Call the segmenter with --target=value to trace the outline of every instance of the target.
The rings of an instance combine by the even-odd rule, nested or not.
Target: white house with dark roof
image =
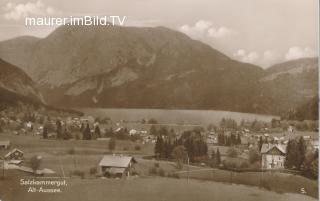
[[[284,166],[286,155],[286,145],[278,144],[263,144],[261,148],[262,162],[261,167],[264,169],[280,169],[284,168]]]
[[[135,159],[134,158],[130,156],[114,155],[105,155],[100,162],[99,165],[101,168],[102,173],[104,176],[111,177],[116,177],[129,176],[132,171],[134,167],[134,164],[137,163]]]

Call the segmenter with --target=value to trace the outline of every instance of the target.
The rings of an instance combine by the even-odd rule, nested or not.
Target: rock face
[[[44,39],[25,37],[0,42],[0,57],[20,67],[35,81],[49,104],[67,107],[120,107],[143,108],[173,108],[196,109],[215,109],[245,112],[270,113],[280,112],[271,106],[278,104],[278,96],[272,97],[274,93],[270,87],[274,87],[283,73],[270,70],[266,71],[257,66],[235,61],[204,43],[194,40],[183,34],[163,27],[147,28],[125,27],[73,26],[61,26]],[[287,89],[277,85],[279,91]],[[289,76],[295,76],[298,74],[289,74]],[[316,95],[312,90],[312,96]],[[299,103],[294,102],[291,106]]]

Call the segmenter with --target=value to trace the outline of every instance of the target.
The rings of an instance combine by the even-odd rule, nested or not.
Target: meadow
[[[182,179],[158,178],[149,177],[147,178],[136,178],[116,180],[114,179],[66,179],[68,187],[61,187],[62,193],[27,193],[26,187],[19,185],[18,180],[0,182],[0,199],[10,201],[17,201],[21,200],[28,201],[38,200],[55,201],[61,200],[76,201],[99,201],[103,200],[114,201],[175,201],[237,201],[241,200],[250,201],[268,201],[272,200],[291,201],[312,201],[317,199],[303,195],[287,193],[279,193],[268,191],[254,187],[250,187],[242,185],[233,185],[214,182],[191,180],[187,183],[187,181]]]
[[[142,158],[153,153],[153,144],[141,144],[124,140],[117,140],[117,145],[114,153],[134,156],[138,162],[135,169],[139,174],[139,178],[131,178],[126,181],[105,179],[97,178],[89,173],[90,168],[95,168],[99,169],[98,164],[104,154],[112,154],[108,149],[108,141],[60,140],[45,140],[40,138],[40,136],[16,135],[8,133],[1,133],[0,140],[10,140],[12,145],[11,148],[17,147],[25,152],[25,160],[24,165],[28,166],[28,162],[31,157],[35,155],[41,155],[42,159],[41,168],[48,168],[54,170],[57,174],[44,176],[67,177],[69,185],[66,191],[66,195],[55,194],[44,200],[57,200],[62,197],[69,198],[66,200],[86,200],[78,195],[78,189],[86,188],[86,196],[93,196],[90,200],[99,200],[108,195],[112,195],[109,200],[157,200],[159,195],[164,196],[159,198],[159,200],[172,200],[172,196],[176,196],[175,200],[217,200],[221,201],[225,200],[274,200],[269,197],[282,200],[311,200],[318,197],[318,186],[317,181],[308,179],[300,176],[276,172],[270,173],[247,172],[241,173],[232,173],[229,171],[206,167],[188,166],[190,171],[189,176],[191,180],[189,184],[186,183],[187,173],[186,174],[187,167],[186,166],[181,170],[176,169],[176,163],[165,161],[147,160]],[[12,188],[15,196],[25,196],[27,201],[30,200],[42,199],[48,195],[38,194],[24,194],[19,191],[26,191],[14,183],[21,177],[32,177],[32,175],[20,172],[16,170],[5,170],[6,179],[0,181],[0,196],[3,188]],[[164,171],[165,175],[175,173],[179,175],[180,179],[175,179],[150,175],[149,171],[156,164]],[[69,173],[76,170],[84,172],[84,179],[82,179]],[[114,195],[119,189],[123,189],[123,195]],[[21,200],[21,197],[13,197],[5,200]],[[135,145],[140,145],[142,150],[134,150]],[[303,187],[307,195],[299,195]],[[1,150],[0,153],[2,156],[9,150]],[[223,188],[228,195],[216,189]],[[235,193],[229,195],[229,192],[238,192],[239,195]],[[192,186],[189,192],[184,190]],[[94,193],[98,193],[98,198],[94,197]],[[200,197],[192,197],[191,193],[196,195]],[[185,196],[186,191],[191,194]],[[237,199],[240,195],[244,199]],[[213,194],[212,191],[219,191]],[[120,187],[121,183],[125,186]],[[246,186],[238,184],[245,184]],[[164,192],[160,194],[157,192]]]

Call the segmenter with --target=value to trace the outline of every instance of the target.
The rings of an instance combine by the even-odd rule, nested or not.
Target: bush
[[[244,161],[242,163],[241,161],[240,168],[244,169],[249,167],[249,166],[248,162]]]
[[[252,165],[254,163],[260,161],[261,156],[260,155],[257,150],[253,149],[250,149],[249,152],[249,160]]]
[[[236,158],[238,156],[238,152],[237,151],[234,147],[230,147],[227,152],[228,156],[232,158]]]
[[[128,147],[124,147],[123,149],[124,151],[128,151],[130,149]]]
[[[168,173],[168,177],[173,178],[179,179],[180,178],[179,174],[172,172],[174,173]]]
[[[160,164],[158,163],[154,163],[154,167],[159,168],[160,166]]]
[[[271,186],[267,180],[262,180],[261,183],[261,187],[262,187],[268,190],[271,190]]]
[[[82,139],[81,138],[81,135],[78,133],[75,134],[75,139],[78,140]]]
[[[110,151],[113,151],[115,149],[116,145],[116,139],[115,138],[111,138],[109,141],[108,147]]]
[[[41,164],[41,160],[39,156],[33,156],[30,160],[30,164],[32,169],[35,174],[36,170],[38,170]]]
[[[160,168],[158,172],[158,175],[162,177],[166,176],[165,175],[165,173],[164,169]]]
[[[140,151],[141,149],[140,145],[137,145],[133,148],[137,151]]]
[[[95,175],[97,172],[97,167],[91,167],[89,170],[90,175]]]
[[[157,173],[157,168],[153,167],[152,167],[150,168],[149,169],[149,175],[156,175]]]
[[[78,170],[73,170],[75,171],[71,172],[71,175],[78,176],[82,179],[84,179],[85,174],[84,171]]]
[[[71,155],[74,155],[75,153],[75,149],[73,148],[70,149],[66,152]]]

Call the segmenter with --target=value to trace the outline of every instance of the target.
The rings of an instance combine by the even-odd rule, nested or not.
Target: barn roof
[[[17,151],[23,154],[24,152],[16,148],[14,148],[14,149],[6,154],[5,157],[8,157],[13,153]]]
[[[284,154],[286,154],[286,145],[274,144],[263,144],[261,148],[261,154],[264,154],[268,152],[274,148],[278,149],[278,150]]]
[[[105,155],[102,159],[99,164],[99,166],[119,167],[125,168],[129,166],[129,164],[131,161],[136,162],[134,158],[130,156],[112,155]]]

